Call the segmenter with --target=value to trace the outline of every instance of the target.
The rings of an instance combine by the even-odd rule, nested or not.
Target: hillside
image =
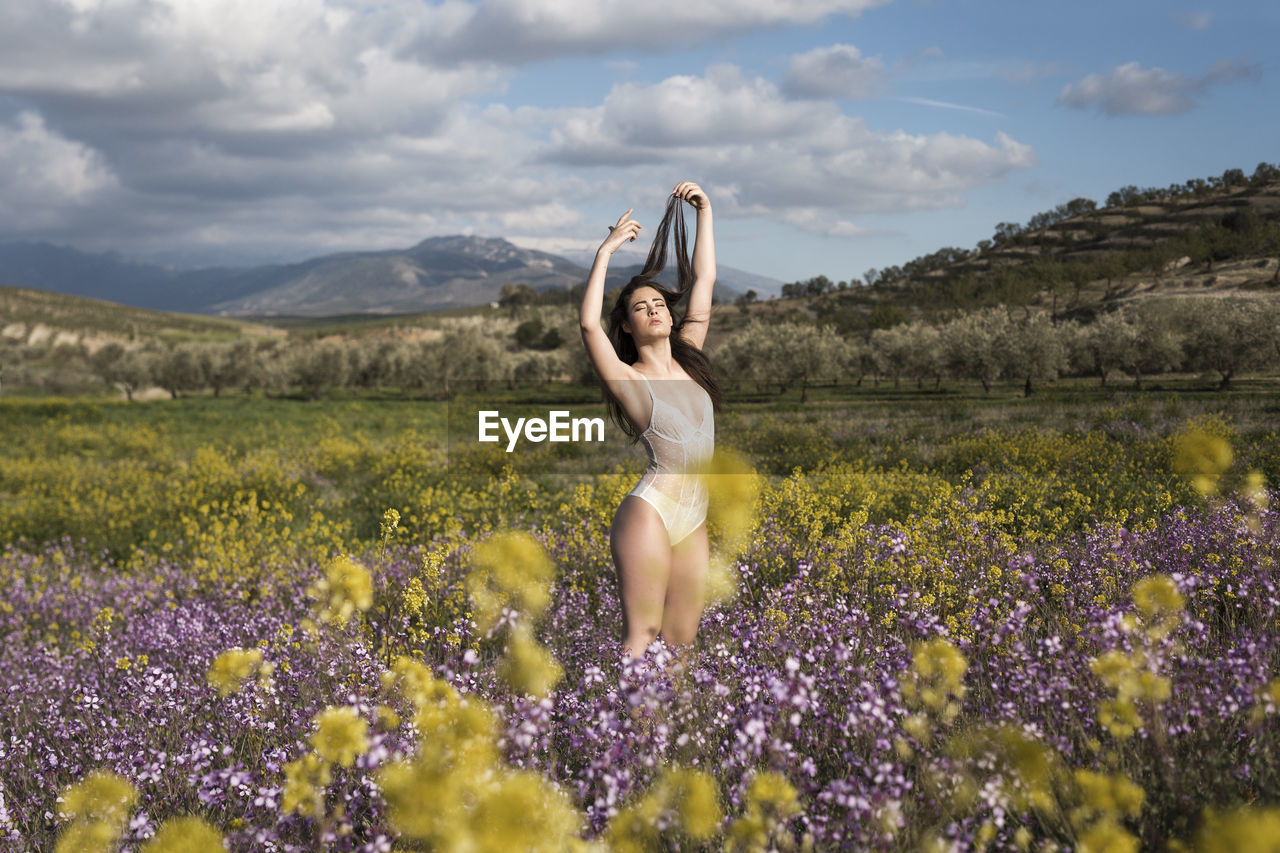
[[[1129,301],[1157,297],[1280,290],[1280,169],[1264,164],[1247,180],[1239,170],[1230,170],[1221,178],[1192,180],[1163,189],[1139,190],[1131,186],[1112,194],[1104,208],[1087,199],[1077,199],[1034,217],[1025,226],[1000,222],[992,238],[969,250],[947,247],[897,267],[868,271],[865,284],[832,281],[823,276],[784,285],[780,304],[745,306],[751,312],[799,314],[829,320],[845,331],[881,328],[912,318],[936,319],[990,305],[1035,307],[1057,316],[1071,316],[1085,320]]]
[[[221,295],[199,309],[210,313],[267,317],[275,315],[318,316],[360,313],[386,314],[433,310],[479,304],[495,300],[503,283],[525,282],[536,290],[565,289],[579,282],[586,273],[576,265],[548,253],[519,248],[505,240],[463,236],[429,238],[406,250],[335,255],[266,271],[254,270],[225,282]]]
[[[0,286],[0,338],[9,343],[20,343],[36,346],[46,343],[80,345],[91,351],[110,341],[133,341],[155,339],[221,341],[247,336],[254,337],[281,335],[279,331],[263,325],[240,320],[180,314],[132,307],[84,297],[23,288]]]
[[[292,264],[184,270],[132,262],[113,254],[93,254],[47,244],[16,243],[0,244],[0,281],[7,285],[102,299],[117,303],[166,311],[267,318],[413,314],[482,305],[498,300],[503,286],[524,284],[536,291],[566,290],[585,282],[588,268],[558,255],[518,247],[504,239],[456,235],[429,238],[408,249],[334,254]],[[751,289],[776,294],[782,283],[726,266],[721,272],[719,294],[725,300]],[[609,283],[633,273],[629,269],[614,270]]]

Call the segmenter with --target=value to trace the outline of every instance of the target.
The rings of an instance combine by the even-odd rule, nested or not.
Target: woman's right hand
[[[626,242],[633,242],[642,226],[637,221],[630,218],[634,209],[628,209],[619,219],[614,226],[608,226],[610,233],[601,246],[601,251],[606,251],[611,255]]]

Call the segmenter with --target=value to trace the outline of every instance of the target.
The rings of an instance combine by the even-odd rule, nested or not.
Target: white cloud
[[[415,110],[429,121],[460,98],[501,87],[509,74],[488,61],[440,69],[405,57],[396,33],[401,25],[429,26],[450,16],[438,7],[398,0],[371,5],[352,0],[286,0],[277,3],[234,0],[77,0],[75,5],[52,5],[42,0],[7,0],[0,16],[0,90],[33,100],[46,109],[112,104],[137,132],[196,130],[223,134],[300,133],[364,129],[373,110],[405,116]]]
[[[1035,150],[1000,132],[994,145],[973,138],[948,134],[914,135],[901,131],[886,133],[869,130],[861,119],[846,116],[829,101],[789,101],[767,80],[745,76],[732,66],[716,66],[703,77],[673,77],[651,86],[618,85],[599,107],[575,111],[554,121],[545,159],[574,165],[651,166],[703,176],[709,191],[714,187],[717,209],[731,215],[779,215],[796,225],[826,233],[852,233],[845,219],[860,214],[930,209],[961,203],[962,192],[1036,163]]]
[[[879,58],[864,58],[856,47],[842,43],[827,47],[818,48],[791,58],[782,86],[784,92],[795,97],[831,97],[850,100],[866,99],[879,94],[884,87],[885,67]]]
[[[702,4],[664,0],[634,7],[615,2],[344,0],[4,0],[0,5],[0,97],[24,112],[6,124],[0,113],[0,234],[44,226],[43,236],[89,248],[229,250],[258,258],[349,248],[407,246],[433,233],[517,234],[525,244],[555,244],[598,231],[578,212],[602,198],[643,200],[681,176],[705,182],[725,217],[763,215],[821,234],[862,235],[857,216],[959,204],[964,192],[1034,163],[1034,150],[1001,134],[990,142],[957,135],[875,131],[820,96],[796,100],[776,84],[727,64],[649,84],[621,83],[588,108],[472,106],[473,97],[501,93],[524,58],[639,47],[663,49],[753,27],[815,22],[833,14],[855,15],[886,0],[716,0]],[[790,92],[818,92],[814,74],[826,68],[847,87],[872,86],[883,69],[850,47],[838,45],[796,57]]]
[[[736,66],[720,65],[709,68],[704,76],[678,75],[649,86],[626,83],[615,86],[600,107],[565,111],[554,117],[559,119],[552,131],[552,158],[559,162],[580,165],[615,163],[620,165],[668,160],[675,148],[715,145],[727,141],[767,140],[807,132],[819,115],[835,121],[840,112],[830,103],[795,103],[780,98],[775,85],[761,78],[746,78]]]
[[[872,230],[838,217],[833,217],[829,211],[816,208],[797,208],[786,210],[781,218],[801,230],[826,236],[846,238],[863,237],[873,233]]]
[[[640,4],[618,0],[484,0],[473,5],[461,4],[451,26],[436,26],[421,30],[413,45],[418,54],[435,60],[484,58],[509,64],[572,54],[587,55],[630,49],[671,50],[732,33],[782,25],[812,24],[834,15],[855,16],[891,0],[712,0],[703,3],[686,0],[649,0]]]
[[[99,153],[48,128],[40,115],[23,111],[10,123],[0,125],[0,220],[24,228],[55,224],[118,185],[115,175]]]
[[[1074,84],[1066,84],[1057,100],[1058,104],[1080,109],[1092,107],[1109,116],[1132,115],[1175,115],[1193,110],[1197,98],[1204,96],[1211,85],[1237,79],[1256,78],[1259,73],[1257,66],[1242,59],[1221,61],[1200,77],[1190,77],[1157,68],[1143,69],[1137,61],[1121,65],[1108,74],[1091,74]]]

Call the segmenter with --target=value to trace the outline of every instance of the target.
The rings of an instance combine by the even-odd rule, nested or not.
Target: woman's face
[[[661,337],[670,335],[672,319],[666,301],[660,292],[653,288],[645,286],[638,288],[631,293],[627,317],[627,331],[635,338]]]

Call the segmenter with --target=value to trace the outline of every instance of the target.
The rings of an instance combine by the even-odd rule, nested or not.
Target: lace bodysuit
[[[687,537],[705,520],[708,502],[707,490],[702,477],[696,475],[697,469],[710,460],[714,447],[714,425],[712,401],[706,391],[699,386],[705,402],[700,421],[696,424],[675,405],[655,395],[649,380],[643,376],[652,401],[652,413],[649,425],[641,435],[649,460],[649,465],[639,482],[629,494],[643,499],[657,510],[667,530],[670,545],[674,546]]]

